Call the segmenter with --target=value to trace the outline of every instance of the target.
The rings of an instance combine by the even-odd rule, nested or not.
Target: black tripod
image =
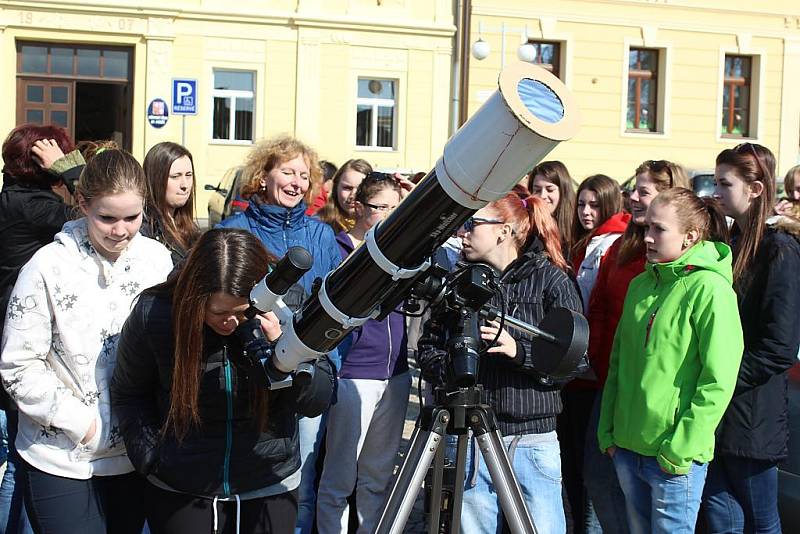
[[[468,434],[467,430],[471,429],[494,483],[506,521],[514,534],[537,533],[532,519],[528,512],[518,483],[515,477],[491,408],[480,403],[481,386],[470,386],[451,391],[438,387],[435,392],[436,405],[425,409],[418,420],[411,441],[410,447],[379,521],[376,532],[380,534],[401,534],[426,474],[432,463],[434,467],[430,491],[431,496],[428,534],[440,533],[446,434],[458,435],[453,491],[446,506],[450,515],[449,532],[459,533]]]

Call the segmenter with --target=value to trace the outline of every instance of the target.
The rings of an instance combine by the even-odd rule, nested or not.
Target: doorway
[[[21,42],[17,43],[17,123],[54,124],[65,128],[76,142],[86,140],[113,140],[122,148],[130,151],[132,143],[132,78],[133,52],[132,48]]]

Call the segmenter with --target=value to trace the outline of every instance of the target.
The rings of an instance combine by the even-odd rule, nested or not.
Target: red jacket
[[[614,214],[610,217],[598,227],[592,231],[591,238],[611,233],[624,233],[631,218],[630,213],[619,212]],[[577,275],[585,257],[586,251],[586,246],[583,246],[580,250],[576,251],[571,258],[573,272]],[[605,261],[607,256],[605,254],[601,260],[601,265]],[[592,239],[586,239],[587,246]]]
[[[610,354],[617,325],[621,316],[625,297],[630,283],[634,277],[643,272],[646,260],[644,249],[631,261],[623,265],[618,265],[617,259],[624,238],[620,238],[610,248],[601,264],[596,283],[590,297],[588,318],[590,329],[589,347],[588,351],[590,363],[598,378],[597,381],[580,381],[580,385],[591,385],[597,389],[602,389],[607,378]]]

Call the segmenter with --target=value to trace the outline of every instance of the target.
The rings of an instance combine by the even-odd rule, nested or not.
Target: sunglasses
[[[759,168],[764,177],[770,176],[771,174],[768,170],[766,164],[762,159],[756,149],[754,144],[747,142],[736,145],[733,149],[733,151],[740,155],[745,154],[753,156],[756,164]]]
[[[666,172],[669,177],[669,188],[674,188],[674,178],[672,166],[672,163],[666,160],[648,160],[644,162],[646,166],[651,172],[657,173],[661,173]]]
[[[467,232],[473,232],[476,226],[483,224],[504,224],[504,221],[496,219],[490,219],[478,217],[470,217],[462,224],[462,228]]]

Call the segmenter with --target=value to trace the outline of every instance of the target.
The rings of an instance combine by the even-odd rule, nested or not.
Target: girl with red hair
[[[483,386],[481,402],[493,407],[506,446],[511,452],[511,461],[531,515],[541,532],[564,533],[566,528],[561,493],[561,462],[555,420],[562,408],[559,390],[566,377],[545,376],[535,368],[536,358],[531,337],[518,331],[500,330],[497,320],[481,326],[481,336],[487,343],[497,338],[496,343],[481,357],[477,379]],[[468,263],[487,263],[497,271],[502,291],[489,302],[499,308],[505,307],[507,315],[536,326],[554,308],[567,308],[580,312],[582,305],[575,285],[567,273],[567,264],[562,252],[559,231],[541,199],[531,196],[524,187],[518,186],[513,192],[477,211],[457,232],[463,243],[462,256]],[[461,533],[496,533],[500,522],[500,508],[487,467],[479,458],[474,441],[470,440],[468,449],[461,524]],[[434,318],[425,325],[418,360],[425,378],[437,386],[445,382],[447,328]]]

